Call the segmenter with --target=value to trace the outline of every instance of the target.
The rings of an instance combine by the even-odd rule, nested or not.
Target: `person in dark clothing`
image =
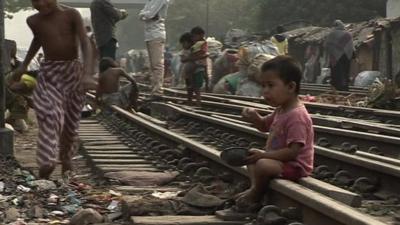
[[[109,0],[93,0],[90,6],[92,24],[96,41],[100,54],[100,58],[109,57],[115,60],[117,44],[116,36],[115,31],[117,22],[126,18],[128,14],[127,14],[126,10],[122,10],[115,8]]]
[[[328,57],[329,62],[329,66],[331,69],[331,84],[336,90],[341,91],[348,91],[349,89],[350,74],[349,73],[351,64],[351,60],[354,55],[354,51],[353,38],[350,32],[346,31],[344,23],[337,19],[334,23],[334,28],[327,37],[325,43],[325,50]]]

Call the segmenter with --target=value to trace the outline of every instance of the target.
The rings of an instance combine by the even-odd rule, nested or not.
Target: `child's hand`
[[[253,164],[257,162],[259,160],[265,157],[265,151],[253,148],[249,150],[249,155],[246,159],[246,163],[249,164]]]
[[[259,114],[256,109],[252,108],[251,108],[245,107],[247,108],[244,108],[242,112],[242,116],[244,119],[252,122],[256,120],[259,116]]]

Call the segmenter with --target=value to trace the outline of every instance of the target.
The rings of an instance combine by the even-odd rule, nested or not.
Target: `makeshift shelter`
[[[380,71],[386,77],[392,79],[400,70],[400,18],[394,19],[388,19],[380,18],[364,22],[346,25],[347,30],[352,33],[356,52],[357,60],[353,60],[351,68],[351,77],[355,77],[359,73],[363,71],[372,70]],[[323,45],[325,38],[329,33],[332,28],[310,26],[286,32],[285,34],[289,36],[289,54],[304,63],[308,60],[306,54],[308,48],[313,47],[319,49],[319,60],[321,67],[325,67],[323,57]]]

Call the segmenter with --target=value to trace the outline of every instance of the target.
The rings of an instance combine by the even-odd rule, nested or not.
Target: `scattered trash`
[[[4,182],[0,182],[0,192],[3,192],[5,187],[5,183]]]
[[[76,160],[84,158],[82,155],[80,155],[73,157],[72,160]]]
[[[37,206],[34,206],[33,210],[33,214],[34,218],[42,218],[44,214],[44,210],[40,207],[36,205]]]
[[[31,188],[26,187],[22,185],[18,185],[17,188],[17,190],[24,192],[30,192],[31,190]]]
[[[12,223],[8,224],[9,225],[28,225],[28,224],[24,222],[25,221],[19,219],[19,220],[16,221]]]
[[[67,205],[62,207],[62,210],[65,212],[69,214],[75,214],[78,210],[80,208],[79,205],[75,204],[71,205]]]
[[[8,201],[9,198],[6,196],[4,196],[0,194],[0,203],[3,202]]]
[[[65,199],[71,203],[71,204],[80,205],[81,205],[81,200],[77,198],[77,196],[75,192],[70,191],[69,193],[68,191],[67,199]]]
[[[50,215],[55,216],[63,216],[66,214],[64,212],[60,211],[54,211],[50,212]]]
[[[12,200],[12,202],[14,205],[18,206],[20,202],[19,198],[16,198]]]
[[[182,199],[182,203],[183,202],[192,206],[199,207],[207,208],[208,207],[218,207],[224,204],[225,201],[213,195],[208,194],[208,193],[202,185],[198,185],[190,190]]]
[[[155,191],[157,192],[153,192],[151,195],[154,197],[161,199],[168,199],[176,197],[180,192],[161,192]]]
[[[18,210],[19,209],[17,209],[13,207],[10,208],[5,211],[6,220],[7,220],[11,222],[15,221],[19,218],[20,214]]]
[[[50,194],[50,197],[46,200],[50,203],[57,203],[59,201],[59,197],[58,196],[54,194]]]
[[[70,185],[77,189],[78,190],[89,190],[93,188],[90,186],[90,185],[82,183],[71,182]]]
[[[27,182],[35,180],[35,177],[33,175],[29,175],[25,177],[25,181]]]
[[[20,170],[19,168],[13,171],[15,172],[13,174],[16,176],[21,176],[22,174],[21,168]]]
[[[57,188],[56,184],[52,181],[46,180],[37,180],[29,182],[29,185],[37,188],[38,191],[41,191],[55,189]]]
[[[69,224],[70,223],[69,220],[65,220],[59,221],[61,220],[56,220],[50,221],[52,220],[46,220],[46,223],[49,224],[53,225],[54,224],[58,225],[61,224]]]
[[[109,193],[113,196],[121,197],[123,195],[120,193],[116,192],[112,190],[110,190]]]
[[[83,209],[79,211],[71,218],[70,223],[70,225],[83,225],[94,224],[103,222],[103,218],[98,212],[93,209]]]
[[[113,200],[107,208],[107,209],[111,211],[115,210],[118,206],[119,205],[119,201]]]
[[[122,212],[116,212],[114,213],[108,214],[107,216],[107,220],[109,221],[113,221],[118,219],[122,217],[123,213],[122,215]]]

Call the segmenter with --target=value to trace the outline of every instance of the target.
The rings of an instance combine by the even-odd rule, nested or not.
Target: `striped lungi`
[[[80,116],[84,101],[84,92],[80,90],[80,82],[82,75],[82,64],[75,60],[73,61],[46,61],[41,64],[38,80],[38,83],[33,96],[35,109],[38,120],[39,129],[38,140],[37,161],[40,166],[55,166],[58,156],[62,161],[71,160],[73,143],[77,140]]]

